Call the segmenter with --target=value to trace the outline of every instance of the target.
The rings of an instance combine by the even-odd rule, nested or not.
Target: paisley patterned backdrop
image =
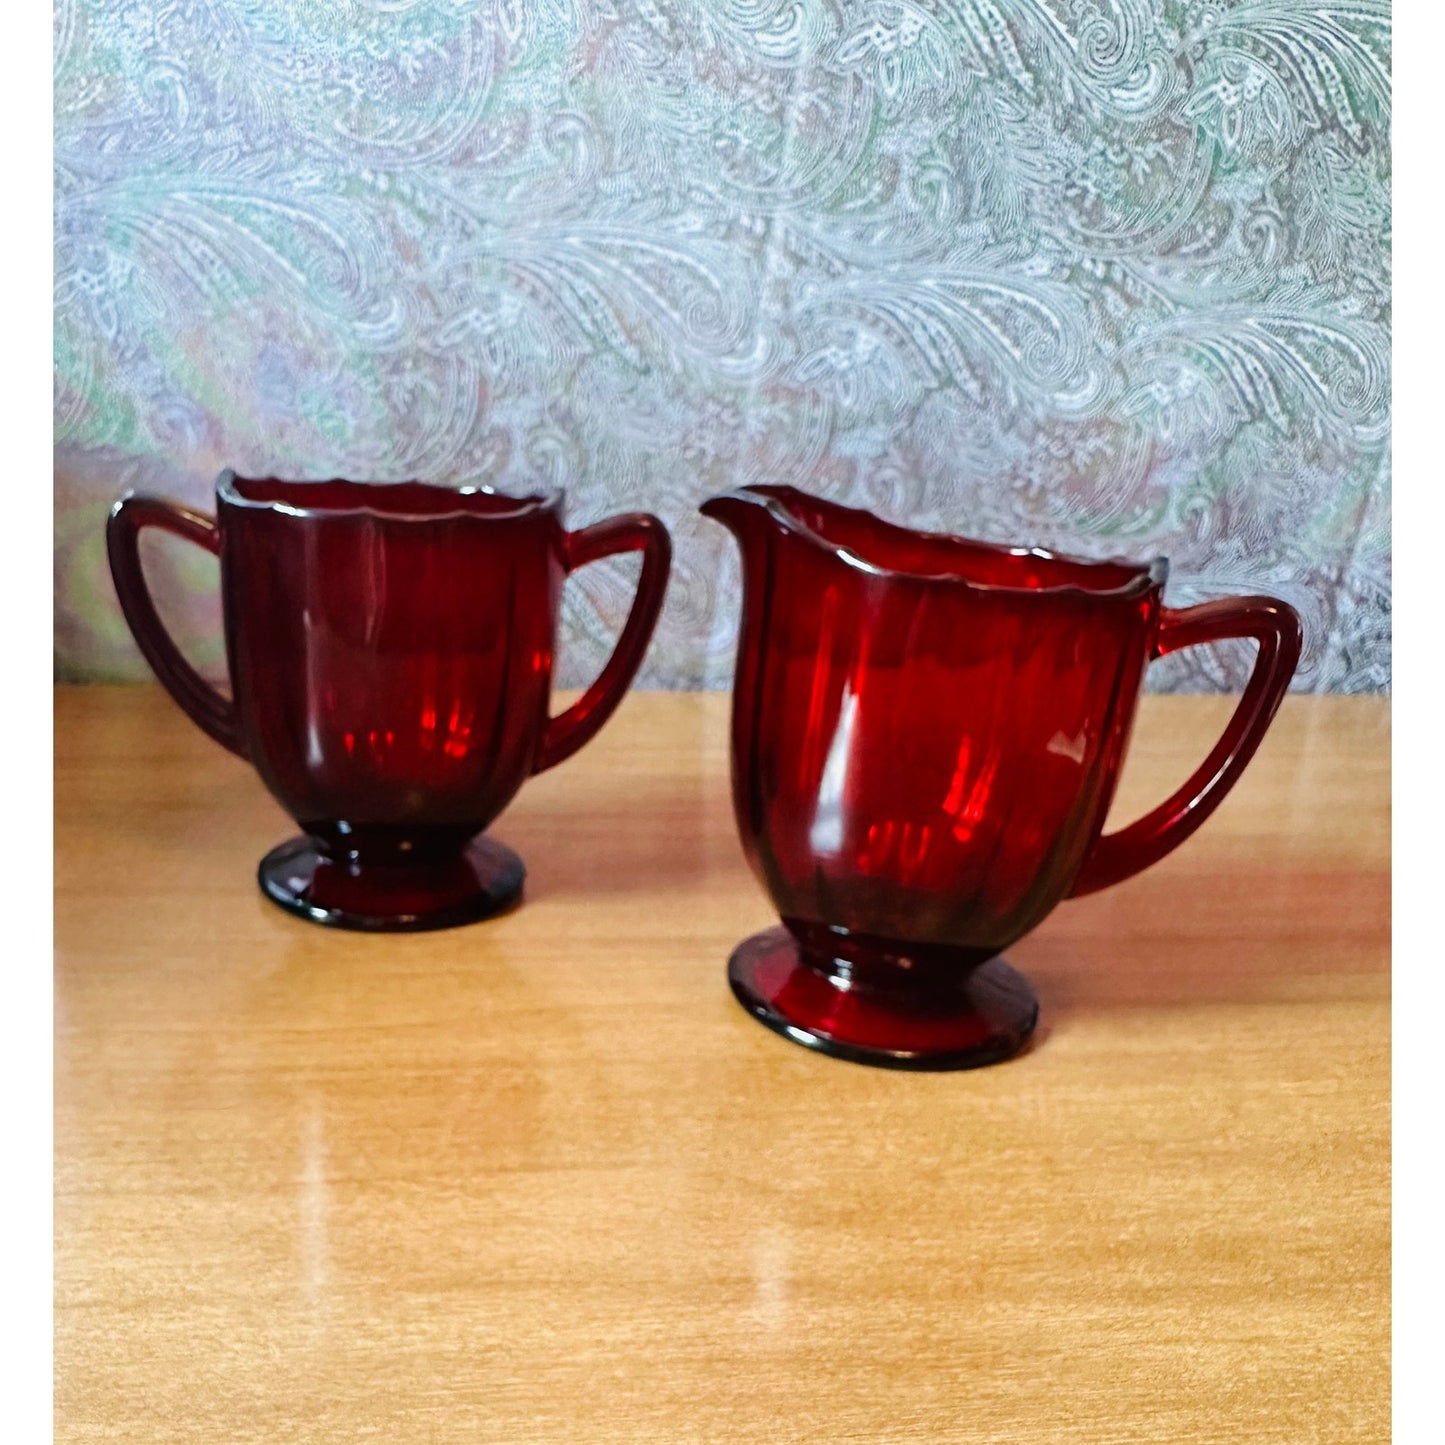
[[[656,686],[726,686],[739,587],[730,538],[694,511],[709,493],[748,480],[785,480],[923,526],[1097,554],[1171,555],[1171,601],[1269,589],[1295,603],[1309,630],[1303,689],[1389,687],[1389,6],[1381,0],[405,0],[58,0],[55,38],[57,675],[66,678],[142,676],[103,566],[106,506],[128,486],[206,504],[217,470],[566,485],[576,523],[631,507],[657,510],[675,531],[677,570],[645,678]],[[569,583],[563,681],[580,680],[601,663],[630,598],[632,563],[590,568]],[[221,672],[214,561],[177,543],[151,559],[164,608],[194,656]],[[1236,686],[1244,657],[1196,651],[1153,669],[1157,687]]]

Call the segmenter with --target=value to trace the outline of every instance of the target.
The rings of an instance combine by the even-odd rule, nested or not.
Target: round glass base
[[[750,1013],[773,1030],[802,1045],[854,1062],[910,1070],[949,1070],[979,1067],[1007,1060],[1024,1048],[1038,1021],[1038,1000],[1026,980],[999,956],[952,974],[931,970],[926,983],[905,978],[901,987],[882,988],[805,961],[792,933],[779,926],[746,939],[731,955],[728,972],[733,993]]]
[[[482,836],[447,858],[405,863],[369,864],[330,858],[312,838],[302,835],[279,846],[262,858],[257,879],[264,894],[279,906],[306,920],[338,928],[379,932],[437,930],[474,922],[501,912],[520,898],[526,871],[520,857],[505,845]]]

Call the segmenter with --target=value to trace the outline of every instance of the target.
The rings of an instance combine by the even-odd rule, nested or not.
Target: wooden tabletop
[[[1062,907],[1009,955],[1043,999],[1038,1043],[1013,1063],[963,1074],[875,1071],[808,1052],[752,1022],[728,993],[723,967],[736,940],[775,921],[736,844],[727,786],[726,697],[634,694],[594,745],[528,786],[493,831],[529,864],[526,903],[507,917],[449,932],[383,937],[327,930],[287,916],[256,891],[256,860],[294,829],[247,767],[205,739],[155,689],[84,688],[56,694],[56,1439],[155,1442],[459,1442],[994,1442],[998,1445],[1373,1442],[1389,1437],[1388,701],[1291,697],[1242,784],[1194,840],[1138,880]],[[1228,699],[1146,699],[1115,821],[1161,799],[1207,751]]]

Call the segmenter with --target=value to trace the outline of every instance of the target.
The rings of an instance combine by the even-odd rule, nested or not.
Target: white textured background
[[[370,0],[59,0],[56,12],[56,669],[61,678],[141,676],[103,565],[102,520],[121,489],[140,486],[206,505],[217,470],[567,486],[578,524],[624,508],[656,510],[675,532],[678,567],[644,681],[669,687],[728,684],[738,590],[730,540],[694,512],[709,493],[748,480],[783,480],[920,525],[1095,554],[1170,555],[1175,604],[1236,591],[1274,591],[1301,609],[1309,638],[1298,688],[1373,690],[1389,686],[1389,7],[1380,0],[1158,3],[1148,0],[931,0],[927,3]],[[569,586],[563,682],[599,667],[628,601],[630,566],[590,568]],[[221,668],[213,561],[166,547],[154,557],[158,591],[192,654]],[[1198,651],[1153,669],[1157,687],[1237,686],[1243,656]]]

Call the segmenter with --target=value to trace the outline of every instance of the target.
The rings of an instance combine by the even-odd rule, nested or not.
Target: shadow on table
[[[1389,972],[1389,878],[1383,871],[1281,869],[1245,880],[1235,867],[1191,868],[1185,865],[1157,871],[1108,891],[1061,905],[1036,931],[1007,951],[1008,959],[1029,978],[1040,995],[1044,1014],[1061,1023],[1072,1015],[1102,1010],[1259,1002],[1312,996],[1326,989],[1333,997],[1374,996],[1378,977]]]
[[[693,886],[710,873],[736,867],[739,878],[748,877],[723,780],[722,788],[681,787],[675,782],[643,783],[628,791],[620,788],[536,806],[524,795],[489,831],[520,853],[527,865],[527,898],[637,892],[679,892]]]

